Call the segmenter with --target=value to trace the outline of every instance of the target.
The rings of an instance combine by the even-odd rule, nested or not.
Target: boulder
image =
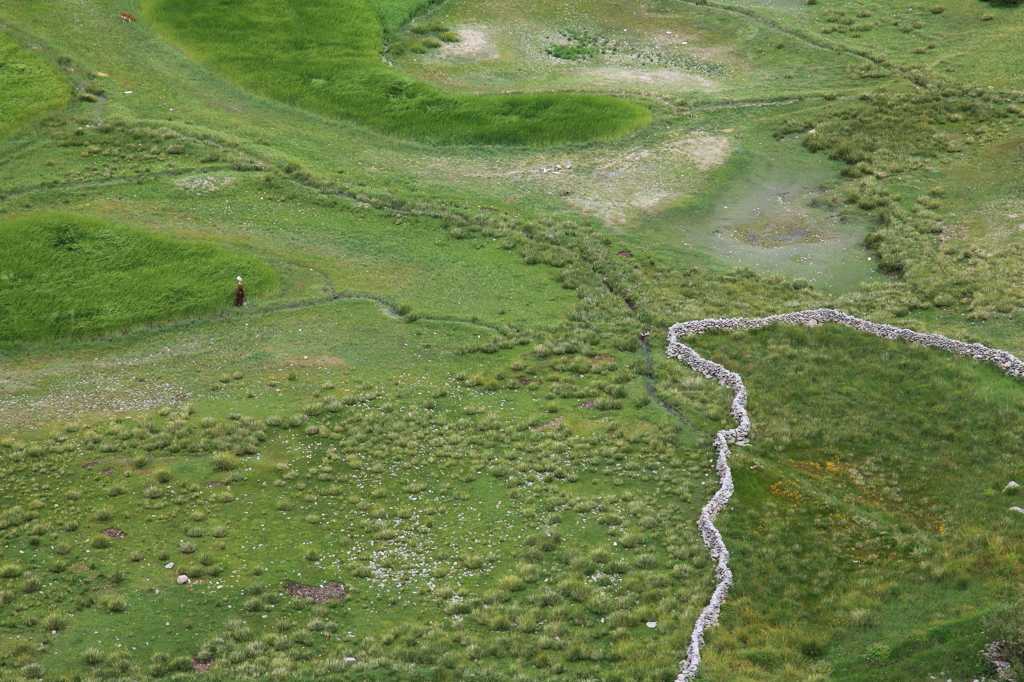
[[[183,574],[177,577],[177,584],[182,585],[190,582],[190,580],[188,576]]]

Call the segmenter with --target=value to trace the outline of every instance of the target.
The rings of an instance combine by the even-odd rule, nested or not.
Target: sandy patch
[[[442,59],[457,58],[469,58],[481,60],[498,58],[499,54],[489,37],[484,31],[484,27],[477,27],[473,28],[461,28],[456,31],[460,38],[460,43],[446,43],[438,50],[438,57]]]
[[[179,179],[175,184],[180,189],[184,191],[193,193],[197,195],[217,191],[234,182],[235,178],[231,177],[216,177],[208,175],[194,175]]]
[[[291,582],[285,584],[284,589],[288,592],[290,596],[301,599],[309,599],[316,603],[323,603],[329,601],[337,601],[344,602],[346,598],[346,590],[343,583],[336,581],[329,581],[319,586],[315,586],[307,585]]]
[[[594,85],[617,87],[630,84],[645,84],[658,89],[669,87],[673,88],[698,89],[705,91],[713,91],[717,89],[716,83],[711,80],[680,69],[670,68],[657,68],[653,69],[620,67],[616,66],[587,67],[588,80]]]
[[[575,154],[531,155],[512,166],[480,160],[471,163],[455,158],[441,158],[423,169],[441,177],[465,184],[491,180],[502,181],[513,190],[516,185],[561,196],[569,204],[613,224],[621,224],[640,214],[659,210],[691,191],[700,183],[700,175],[725,162],[732,150],[728,137],[698,130],[673,136],[652,147],[633,145],[613,155],[604,150],[594,153],[583,150]]]
[[[703,131],[695,131],[683,139],[671,142],[665,145],[670,152],[684,154],[700,171],[705,171],[724,163],[730,152],[731,146],[726,138],[713,136]]]
[[[629,208],[651,213],[677,199],[685,189],[677,179],[687,170],[705,171],[724,163],[732,149],[726,138],[714,136],[703,131],[695,131],[682,138],[667,141],[651,149],[637,149],[599,165],[587,176],[581,177],[578,188],[566,196],[569,203],[596,214],[612,223],[621,223],[626,221]]]
[[[347,370],[349,365],[345,359],[334,356],[312,356],[306,357],[305,356],[298,358],[292,357],[278,359],[278,366],[286,365],[300,367],[327,368],[325,367],[339,368],[343,370]]]

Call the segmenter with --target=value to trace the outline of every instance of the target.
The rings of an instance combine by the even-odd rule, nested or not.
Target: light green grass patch
[[[69,88],[54,64],[19,46],[10,35],[0,33],[0,138],[12,133],[16,128],[40,113],[66,105],[70,99]]]
[[[150,235],[135,229],[72,215],[52,213],[9,219],[0,223],[0,239],[5,246],[0,254],[0,342],[36,341],[101,334],[142,324],[205,314],[232,305],[237,276],[243,276],[249,296],[260,297],[275,291],[278,278],[272,269],[254,258],[233,254],[214,246],[187,243]]]

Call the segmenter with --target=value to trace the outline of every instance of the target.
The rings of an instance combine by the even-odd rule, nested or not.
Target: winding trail
[[[823,308],[757,318],[712,318],[676,324],[669,328],[667,355],[686,362],[694,371],[732,389],[735,393],[730,414],[738,423],[738,427],[718,431],[713,442],[718,457],[716,467],[721,484],[717,492],[703,508],[697,524],[710,555],[717,563],[716,570],[717,584],[712,596],[695,623],[685,657],[681,662],[676,682],[691,682],[698,674],[705,631],[717,624],[720,611],[734,580],[728,564],[729,552],[714,522],[718,514],[729,502],[734,489],[728,458],[731,454],[729,443],[745,445],[750,431],[750,421],[746,410],[747,392],[740,375],[706,359],[677,339],[709,331],[731,331],[756,329],[775,324],[804,325],[812,327],[829,322],[836,323],[886,339],[899,339],[934,347],[953,353],[992,363],[1014,378],[1024,377],[1024,362],[1009,352],[957,341],[938,334],[928,334],[889,325],[873,323],[836,310]]]

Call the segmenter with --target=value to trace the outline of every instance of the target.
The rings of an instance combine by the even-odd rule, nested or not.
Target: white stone
[[[655,621],[650,621],[646,623],[647,627],[648,627],[653,629],[657,627],[657,622]]]
[[[344,660],[346,662],[354,662],[357,660],[353,657],[344,657],[343,661]]]
[[[1007,509],[1011,510],[1016,511],[1021,513],[1024,514],[1024,509],[1021,508],[1017,506],[1012,506]]]
[[[1005,492],[1013,490],[1017,490],[1021,488],[1021,485],[1012,480],[1004,487],[1003,491]]]
[[[165,565],[166,570],[167,569],[171,569],[175,566],[174,562],[171,562]]]
[[[189,577],[186,575],[182,574],[177,577],[177,584],[181,585],[184,584],[189,583],[190,581]]]

